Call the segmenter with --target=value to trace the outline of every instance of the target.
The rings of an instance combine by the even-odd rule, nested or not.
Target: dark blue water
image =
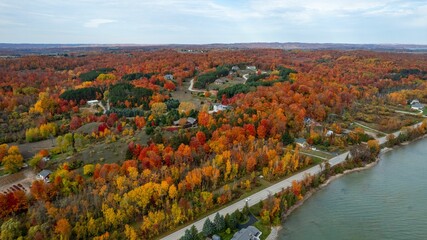
[[[279,239],[305,240],[322,239],[328,240],[357,239],[414,239],[427,240],[427,138],[383,154],[378,165],[370,169],[344,176],[334,181],[330,185],[316,193],[299,208],[290,215],[279,234]]]

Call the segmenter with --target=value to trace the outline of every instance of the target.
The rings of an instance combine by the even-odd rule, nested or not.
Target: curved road
[[[189,88],[188,89],[189,91],[194,92],[205,92],[205,90],[199,90],[193,89],[194,82],[194,78],[192,79],[191,79]]]
[[[313,175],[322,171],[319,165],[317,165],[294,175],[273,185],[254,194],[248,197],[249,198],[248,205],[252,206],[256,204],[261,200],[267,199],[270,194],[274,194],[279,192],[286,188],[291,186],[293,180],[299,181],[303,180],[307,174]],[[195,225],[199,232],[202,231],[203,225],[208,216],[212,221],[217,212],[222,215],[230,214],[237,209],[243,209],[246,203],[246,199],[243,199],[222,209],[210,215],[171,234],[161,239],[168,240],[177,240],[185,234],[185,230],[191,228],[192,225]],[[334,166],[345,161],[349,153],[348,151],[344,153],[333,158],[329,160],[330,165]],[[379,144],[383,144],[387,141],[386,137],[376,138],[378,140]],[[392,133],[397,137],[401,131],[396,131],[398,132]],[[419,123],[412,126],[413,127],[418,127],[423,123]]]

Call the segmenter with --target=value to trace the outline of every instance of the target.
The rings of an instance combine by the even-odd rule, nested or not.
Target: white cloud
[[[91,28],[97,28],[101,25],[111,23],[117,22],[116,20],[108,19],[92,19],[88,21],[89,22],[84,23],[84,27]]]

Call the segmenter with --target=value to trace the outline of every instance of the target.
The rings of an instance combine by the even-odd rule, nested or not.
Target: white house
[[[214,84],[219,85],[225,84],[227,82],[223,79],[216,79],[214,82]]]
[[[411,101],[410,106],[411,104],[411,109],[419,110],[423,110],[424,108],[424,104],[421,104],[418,99],[415,99]]]
[[[260,240],[260,235],[261,237],[262,233],[260,230],[253,226],[249,226],[246,228],[244,228],[235,233],[232,239],[233,240]]]
[[[424,105],[418,102],[419,103],[411,104],[411,109],[419,110],[423,110],[424,109]]]
[[[99,104],[99,100],[91,100],[87,101],[87,104],[91,106],[95,106],[95,105]]]
[[[165,80],[174,80],[174,78],[172,74],[166,74],[164,77]]]
[[[410,105],[414,105],[415,104],[420,103],[418,99],[415,99],[411,101]]]
[[[52,172],[53,171],[47,170],[43,170],[39,173],[38,173],[36,178],[42,180],[44,180],[46,182],[50,182],[49,177]]]
[[[246,68],[247,70],[251,70],[255,71],[258,69],[254,66],[247,66]]]
[[[308,147],[308,143],[307,143],[306,139],[302,138],[296,138],[295,141],[296,144],[303,148],[304,148]]]
[[[224,111],[229,109],[232,107],[220,104],[214,104],[213,107],[213,112],[215,112],[215,113],[220,111]]]

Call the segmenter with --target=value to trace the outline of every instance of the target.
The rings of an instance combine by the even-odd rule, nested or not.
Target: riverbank
[[[303,198],[290,208],[288,210],[282,217],[283,224],[286,220],[292,213],[294,211],[305,203],[305,201],[309,199],[313,194],[322,189],[326,187],[332,182],[337,179],[345,175],[355,172],[359,172],[364,170],[369,169],[377,165],[380,160],[382,155],[388,152],[410,144],[425,138],[427,137],[427,133],[426,135],[421,136],[409,141],[404,142],[394,146],[391,148],[386,147],[382,149],[379,155],[374,162],[372,162],[364,166],[346,170],[342,173],[332,176],[329,178],[322,184],[318,187],[310,190],[305,194]],[[276,232],[276,235],[271,235],[266,239],[278,239],[279,236]],[[274,229],[278,227],[272,227],[272,234]],[[278,228],[279,230],[283,227],[279,226]]]

